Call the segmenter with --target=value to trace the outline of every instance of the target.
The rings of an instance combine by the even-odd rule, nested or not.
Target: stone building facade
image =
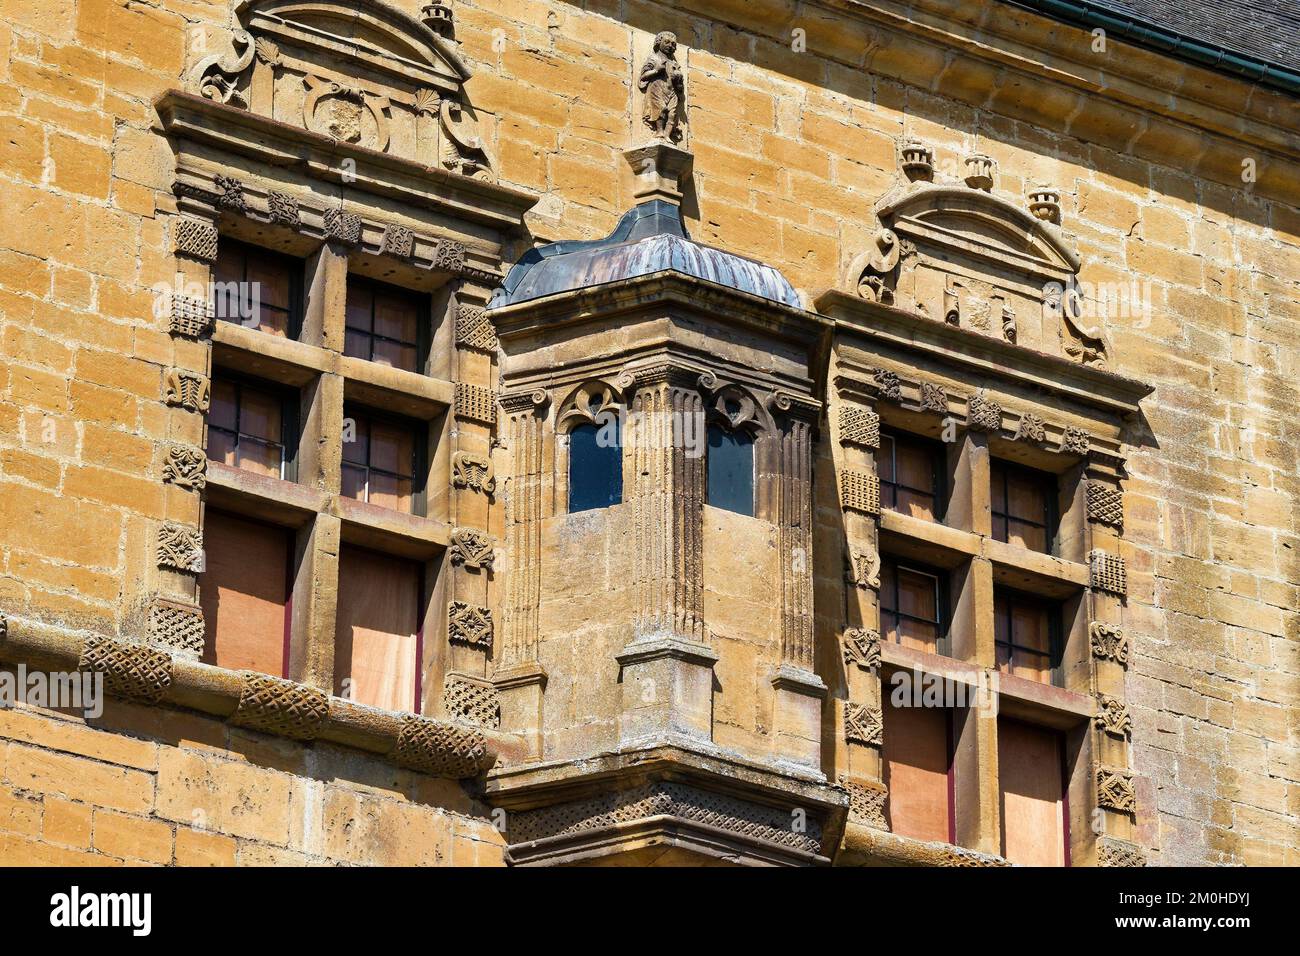
[[[31,702],[0,710],[0,863],[419,864],[1143,865],[1300,863],[1300,425],[1300,99],[1292,63],[1257,81],[1007,4],[593,0],[160,0],[35,1],[8,15],[0,38],[0,675],[91,674],[110,695],[97,717]]]

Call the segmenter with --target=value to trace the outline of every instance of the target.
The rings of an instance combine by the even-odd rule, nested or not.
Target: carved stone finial
[[[933,160],[933,153],[930,148],[917,141],[910,141],[903,144],[901,148],[901,168],[910,181],[926,180],[932,178],[934,169]]]
[[[421,11],[421,20],[429,28],[444,38],[450,40],[454,40],[454,14],[449,3],[438,0],[432,2],[424,6]]]
[[[1059,223],[1061,213],[1059,192],[1044,186],[1032,190],[1029,195],[1029,210],[1037,219],[1048,222]]]
[[[661,32],[655,38],[652,52],[641,67],[638,79],[638,90],[644,94],[643,121],[657,139],[674,143],[682,140],[681,117],[685,103],[683,70],[675,57],[677,38],[672,32]]]
[[[977,153],[966,156],[964,161],[967,171],[965,182],[972,188],[987,191],[991,190],[993,185],[994,161],[987,155]]]

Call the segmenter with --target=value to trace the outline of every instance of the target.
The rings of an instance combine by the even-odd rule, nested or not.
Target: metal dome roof
[[[497,308],[542,297],[669,270],[674,271],[796,308],[801,307],[798,295],[785,277],[771,266],[690,240],[685,231],[678,206],[657,198],[643,203],[626,212],[609,237],[595,241],[557,241],[529,251],[511,268],[502,285],[494,294],[488,308]]]

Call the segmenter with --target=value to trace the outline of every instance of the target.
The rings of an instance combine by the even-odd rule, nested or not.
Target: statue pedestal
[[[624,150],[624,155],[634,171],[636,179],[634,195],[637,204],[654,199],[661,199],[679,206],[682,198],[680,185],[683,177],[688,174],[693,160],[693,153],[664,140],[653,140]]]

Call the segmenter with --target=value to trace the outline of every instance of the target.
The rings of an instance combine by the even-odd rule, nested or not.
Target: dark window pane
[[[1050,553],[1054,533],[1056,482],[1055,476],[1018,467],[994,460],[990,467],[992,516],[992,532],[995,539],[1039,552]]]
[[[930,621],[937,620],[937,606],[935,580],[932,576],[923,574],[906,569],[898,569],[898,610],[903,613]]]
[[[754,445],[752,437],[744,433],[727,430],[712,424],[708,430],[708,452],[707,465],[708,477],[707,500],[710,505],[751,517],[754,513]]]
[[[412,458],[414,443],[413,436],[410,430],[379,422],[371,424],[370,435],[370,466],[374,469],[378,469],[398,475],[408,477],[413,473]]]
[[[355,465],[345,464],[342,467],[342,494],[346,496],[361,500],[365,500],[366,469]]]
[[[352,462],[362,465],[368,464],[369,426],[367,420],[355,417],[349,417],[351,428],[347,428],[345,423],[345,431],[342,454],[345,461]]]
[[[239,431],[243,434],[269,441],[279,442],[282,436],[281,417],[281,398],[251,387],[243,387],[241,390]]]
[[[914,490],[930,493],[934,491],[934,459],[928,448],[901,443],[897,446],[896,463],[896,483]]]
[[[234,431],[237,427],[237,389],[234,383],[226,380],[217,379],[212,382],[210,396],[209,425]]]
[[[370,336],[353,331],[349,329],[345,332],[344,355],[369,360],[370,356]]]
[[[590,424],[581,424],[570,432],[569,469],[569,513],[606,507],[622,501],[622,473],[621,448],[616,444],[606,443],[602,446],[599,438],[608,432]]]
[[[211,460],[234,466],[236,463],[236,450],[235,437],[233,433],[210,427],[208,437],[207,457]]]
[[[349,285],[347,292],[346,317],[346,327],[369,332],[372,328],[372,297],[369,288],[356,285]]]
[[[895,448],[895,441],[892,435],[885,434],[881,436],[880,451],[880,459],[878,463],[878,473],[881,480],[891,482],[895,480],[894,466]]]

